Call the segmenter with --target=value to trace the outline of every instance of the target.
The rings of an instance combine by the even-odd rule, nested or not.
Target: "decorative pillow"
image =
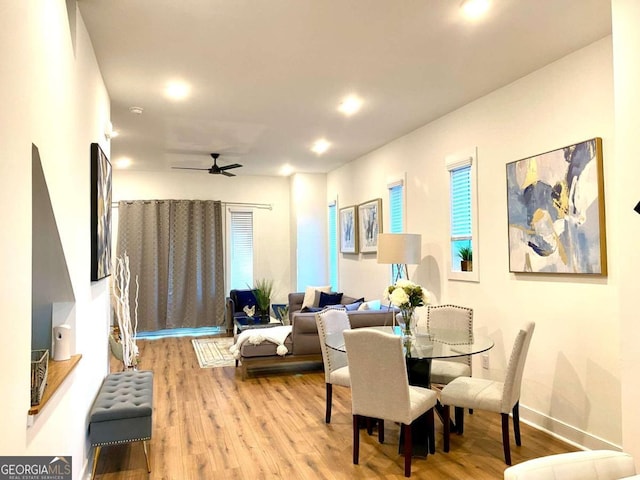
[[[360,306],[365,302],[362,301],[358,301],[348,304],[343,304],[343,307],[348,311],[354,311],[358,310]]]
[[[305,291],[303,302],[301,308],[315,306],[316,308],[319,304],[315,303],[316,290],[324,292],[331,292],[331,285],[326,286],[308,286]]]
[[[235,295],[235,304],[236,312],[242,312],[245,307],[251,307],[256,305],[256,299],[253,290],[236,290]]]
[[[333,305],[340,304],[343,294],[344,293],[329,293],[321,292],[319,300],[318,307],[325,307],[329,305]]]
[[[324,310],[324,308],[318,307],[314,307],[312,306],[308,307],[304,306],[300,311],[300,313],[317,312]]]
[[[363,302],[358,308],[359,311],[365,311],[370,309],[368,303],[369,302]]]
[[[366,302],[362,305],[366,305],[366,307],[362,306],[361,306],[360,310],[380,310],[381,308],[381,304],[380,300],[371,300]]]
[[[349,304],[358,303],[362,303],[365,301],[364,297],[362,297],[348,302]],[[344,297],[344,295],[342,301],[343,305],[347,305],[347,303],[344,303],[347,300],[351,300],[351,298],[349,297]]]

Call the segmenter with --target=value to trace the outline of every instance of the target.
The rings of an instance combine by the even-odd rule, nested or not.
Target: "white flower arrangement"
[[[428,305],[430,302],[429,292],[420,286],[408,280],[400,279],[395,284],[388,287],[384,290],[383,295],[384,300],[389,302],[402,310],[412,310],[416,307]]]

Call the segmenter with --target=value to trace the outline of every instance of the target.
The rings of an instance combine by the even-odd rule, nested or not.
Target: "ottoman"
[[[96,447],[92,471],[92,479],[94,478],[98,459],[102,446],[133,442],[142,441],[147,465],[147,471],[151,472],[147,442],[151,438],[152,428],[153,373],[149,371],[127,371],[110,374],[106,377],[99,391],[90,413],[89,436],[91,445]]]

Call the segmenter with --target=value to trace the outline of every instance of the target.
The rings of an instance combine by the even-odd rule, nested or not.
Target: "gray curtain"
[[[153,200],[149,201],[121,201],[118,205],[118,235],[117,256],[125,253],[129,256],[132,282],[138,274],[139,284],[138,331],[151,331],[172,328],[224,325],[224,269],[222,235],[222,207],[220,201],[176,200]],[[132,306],[133,290],[130,294]]]

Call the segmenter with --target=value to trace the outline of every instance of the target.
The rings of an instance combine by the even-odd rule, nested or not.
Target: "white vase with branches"
[[[114,310],[118,325],[120,338],[119,341],[120,346],[117,350],[121,349],[121,356],[114,352],[117,358],[122,359],[125,369],[136,368],[138,363],[139,351],[136,343],[138,322],[138,299],[139,287],[138,276],[135,277],[135,292],[133,314],[133,319],[131,315],[130,296],[131,276],[128,256],[126,253],[121,256],[116,258],[114,272],[112,288],[113,288]]]

